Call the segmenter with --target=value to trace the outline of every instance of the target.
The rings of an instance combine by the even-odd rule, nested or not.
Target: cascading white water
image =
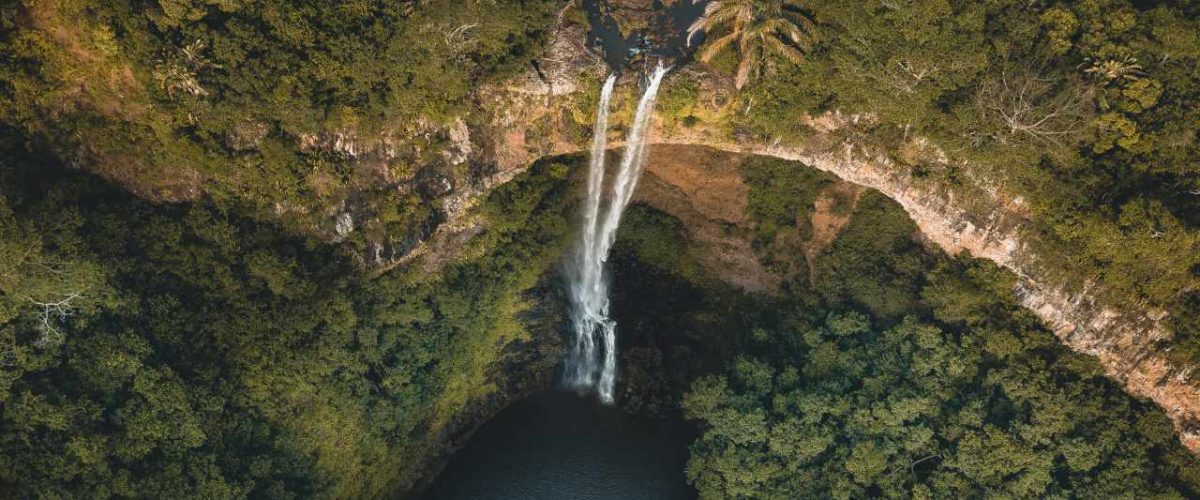
[[[646,135],[660,83],[668,68],[659,65],[651,76],[647,87],[639,101],[618,171],[613,183],[613,194],[603,219],[598,219],[604,177],[608,104],[616,76],[610,76],[606,81],[601,94],[591,152],[581,243],[576,253],[571,280],[572,317],[575,337],[566,365],[568,384],[578,387],[589,387],[595,385],[600,399],[606,403],[612,403],[616,371],[616,323],[608,318],[609,308],[608,285],[603,266],[613,245],[622,214],[631,198],[644,164]],[[603,361],[598,360],[596,345],[597,336],[603,341]]]
[[[585,387],[592,384],[595,371],[595,359],[594,318],[587,312],[592,310],[586,284],[592,280],[593,270],[591,265],[595,248],[595,229],[599,211],[605,166],[605,153],[607,146],[607,127],[609,111],[609,103],[617,76],[613,73],[605,80],[598,104],[596,122],[594,128],[587,184],[587,197],[585,201],[581,243],[577,250],[576,261],[573,268],[571,288],[574,309],[572,313],[575,336],[571,351],[566,362],[568,384],[578,387]]]

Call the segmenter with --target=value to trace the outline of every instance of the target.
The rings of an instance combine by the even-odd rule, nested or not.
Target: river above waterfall
[[[669,66],[686,59],[704,40],[704,31],[694,34],[690,47],[687,42],[687,28],[702,15],[709,0],[693,0],[666,2],[660,0],[633,2],[623,7],[617,2],[609,0],[584,0],[583,4],[589,24],[589,43],[599,49],[604,59],[612,69],[621,71],[643,55],[650,55],[650,59],[664,61]],[[640,29],[626,29],[629,33],[624,33],[618,19],[612,15],[614,8],[630,10],[646,24]]]
[[[688,445],[698,432],[694,426],[678,417],[657,419],[630,415],[614,407],[600,404],[594,396],[581,396],[564,390],[552,390],[514,404],[483,425],[463,449],[456,453],[425,495],[426,499],[686,499],[695,498],[696,494],[685,482],[684,470]]]

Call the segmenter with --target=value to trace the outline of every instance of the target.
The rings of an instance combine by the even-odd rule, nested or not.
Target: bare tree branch
[[[81,296],[81,292],[73,292],[60,300],[53,302],[43,302],[30,298],[31,302],[41,308],[38,317],[40,323],[38,328],[42,335],[37,342],[38,347],[43,347],[53,342],[61,341],[63,337],[61,332],[56,328],[55,323],[63,321],[74,313],[73,301]]]
[[[1040,76],[1035,70],[1028,68],[1011,69],[1005,68],[997,75],[984,81],[975,96],[975,106],[983,120],[997,127],[989,136],[1001,144],[1029,140],[1058,147],[1066,146],[1079,134],[1084,131],[1092,109],[1092,91],[1085,87],[1075,85],[1065,77],[1056,78]]]

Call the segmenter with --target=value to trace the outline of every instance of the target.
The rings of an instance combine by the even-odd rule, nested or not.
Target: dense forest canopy
[[[902,162],[911,155],[902,149],[907,137],[926,136],[952,157],[948,167],[932,169],[910,158],[914,171],[951,189],[984,189],[1021,202],[1041,231],[1043,267],[1079,288],[1098,282],[1113,301],[1170,311],[1174,357],[1189,365],[1200,356],[1198,316],[1200,168],[1195,165],[1200,53],[1200,7],[1189,1],[1090,0],[1075,2],[805,2],[747,0],[725,3],[700,27],[714,32],[697,54],[746,85],[737,96],[746,113],[724,118],[733,130],[771,141],[803,134],[796,117],[832,110],[873,115],[884,122],[872,134]],[[385,177],[410,177],[446,139],[428,130],[462,118],[469,124],[487,119],[472,103],[475,90],[524,70],[542,49],[565,2],[348,2],[331,9],[319,2],[110,2],[9,0],[0,17],[0,118],[49,147],[70,164],[87,167],[151,199],[192,199],[203,194],[283,220],[292,228],[310,228],[345,199],[365,190],[381,231],[399,233],[431,219],[422,198],[380,190],[355,172],[350,159],[311,148],[322,141],[364,148],[382,142],[406,154],[387,165]]]
[[[399,233],[427,219],[421,199],[362,184],[345,147],[333,155],[318,147],[327,143],[375,145],[389,137],[412,143],[402,161],[386,166],[387,175],[406,177],[435,149],[440,138],[419,135],[473,111],[470,94],[479,87],[525,69],[544,44],[549,27],[561,6],[554,2],[364,1],[338,3],[274,1],[162,1],[97,2],[58,0],[47,2],[6,1],[0,16],[0,119],[54,150],[66,162],[91,169],[153,200],[192,200],[203,193],[223,204],[242,204],[258,215],[282,219],[293,228],[310,228],[321,213],[337,208],[348,192],[369,191],[382,224]]]
[[[743,89],[746,113],[734,121],[767,141],[805,133],[794,117],[832,110],[878,117],[885,123],[871,133],[899,164],[948,188],[982,189],[1022,202],[1041,232],[1038,252],[1046,270],[1079,288],[1101,284],[1113,301],[1169,310],[1174,333],[1172,356],[1186,366],[1200,358],[1200,229],[1200,168],[1197,164],[1200,96],[1200,6],[1190,1],[1135,2],[1098,0],[1071,2],[960,2],[937,0],[902,2],[804,2],[747,0],[720,4],[749,7],[767,16],[752,25],[811,18],[820,42],[801,58],[742,53],[742,45],[727,45],[712,63],[739,78],[747,60],[759,76]],[[951,158],[945,167],[930,169],[902,147],[911,136],[928,137]]]
[[[298,237],[207,204],[158,207],[45,162],[9,142],[6,158],[33,157],[3,166],[4,204],[0,222],[6,245],[3,288],[4,321],[0,370],[0,486],[11,497],[242,497],[379,496],[411,481],[415,458],[438,448],[437,433],[474,400],[493,391],[488,370],[502,354],[486,346],[527,338],[526,326],[513,315],[528,308],[524,295],[558,259],[566,229],[565,208],[559,199],[564,166],[547,165],[533,169],[543,175],[502,188],[486,210],[494,221],[488,236],[477,241],[481,257],[449,268],[436,277],[397,273],[375,277],[355,263],[345,250]]]
[[[504,185],[481,188],[481,164],[443,160],[448,128],[473,129],[493,118],[478,105],[479,92],[533,68],[556,23],[586,22],[567,2],[508,0],[452,1],[0,0],[0,497],[334,498],[387,496],[415,485],[455,433],[504,389],[504,368],[540,330],[557,335],[557,273],[571,234],[579,157],[544,159]],[[686,340],[698,346],[699,377],[665,391],[705,432],[693,445],[687,475],[703,498],[1012,496],[1193,498],[1200,495],[1200,463],[1179,444],[1160,409],[1124,394],[1091,358],[1069,352],[1012,298],[1012,276],[983,262],[931,253],[902,209],[874,192],[833,200],[850,225],[816,253],[797,249],[813,235],[808,211],[836,179],[799,165],[752,157],[742,163],[755,258],[788,280],[775,296],[732,291],[693,257],[682,222],[645,205],[633,206],[614,247],[617,279],[654,281],[643,293],[685,293],[627,329],[631,346]],[[855,140],[886,149],[899,167],[964,199],[985,191],[1015,201],[1038,231],[1037,252],[1046,273],[1133,310],[1166,310],[1174,335],[1159,346],[1186,368],[1200,357],[1200,4],[1187,1],[744,1],[719,2],[696,27],[711,32],[699,50],[705,75],[733,80],[735,116],[692,116],[696,82],[669,78],[659,106],[667,124],[720,126],[734,137],[765,142],[804,140],[800,117],[835,111],[873,119]],[[363,258],[370,233],[424,235],[445,216],[431,170],[484,193],[467,216],[480,227],[442,267],[371,268]],[[932,169],[902,148],[914,137],[928,138],[951,159]],[[371,216],[344,234],[323,227],[349,205]],[[555,358],[519,359],[529,372],[550,372]]]
[[[819,255],[815,267],[816,286],[801,281],[739,336],[739,355],[720,373],[697,380],[682,401],[686,415],[703,423],[704,433],[694,444],[686,473],[703,498],[782,498],[804,491],[806,496],[924,498],[995,496],[1112,498],[1131,493],[1155,498],[1190,498],[1200,493],[1200,462],[1175,442],[1169,422],[1149,404],[1133,400],[1102,375],[1094,360],[1065,350],[1010,294],[1012,278],[989,263],[930,255],[910,238],[916,229],[896,205],[871,192],[844,210],[854,214],[840,236]],[[751,183],[760,245],[772,246],[794,232],[806,233],[808,203],[784,223],[772,208],[795,199],[814,199],[829,181],[811,172],[784,185],[764,181],[789,174],[784,162],[757,160],[742,165]],[[777,263],[801,258],[794,253],[777,255]]]

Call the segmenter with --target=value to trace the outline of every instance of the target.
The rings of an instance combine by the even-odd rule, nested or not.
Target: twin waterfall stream
[[[652,74],[637,107],[616,176],[613,181],[612,194],[603,218],[599,217],[604,183],[609,105],[616,79],[616,74],[608,76],[601,91],[591,148],[581,240],[568,267],[568,276],[574,337],[565,364],[565,381],[567,385],[582,389],[594,387],[601,401],[607,404],[612,404],[616,373],[616,322],[609,318],[609,284],[604,267],[615,238],[622,214],[631,198],[643,168],[646,155],[645,141],[660,83],[668,68],[659,65]]]

